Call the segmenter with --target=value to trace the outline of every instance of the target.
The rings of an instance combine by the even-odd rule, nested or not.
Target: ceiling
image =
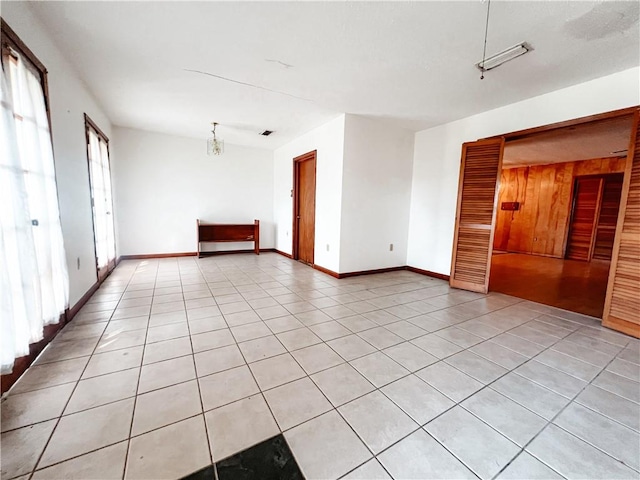
[[[84,80],[115,125],[200,138],[208,136],[212,120],[220,123],[217,132],[227,142],[273,149],[344,112],[384,119],[409,130],[420,130],[636,66],[640,61],[638,30],[639,2],[524,1],[492,2],[487,50],[488,56],[526,40],[535,50],[486,74],[483,81],[474,65],[481,60],[487,3],[479,0],[470,2],[134,2],[53,1],[28,3]],[[264,129],[276,131],[269,138],[257,135]]]
[[[559,163],[599,158],[626,156],[629,144],[633,119],[632,114],[627,116],[557,129],[506,142],[503,157],[503,167]]]

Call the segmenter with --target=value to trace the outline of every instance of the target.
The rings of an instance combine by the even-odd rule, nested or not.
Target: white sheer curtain
[[[68,303],[68,275],[60,222],[51,138],[43,92],[39,77],[31,71],[19,55],[15,54],[4,62],[1,93],[0,156],[0,337],[2,374],[10,372],[15,358],[28,354],[29,344],[43,339],[43,326],[58,322]]]
[[[96,251],[98,268],[106,267],[115,257],[115,239],[112,212],[112,200],[108,149],[106,143],[89,127],[88,132],[92,197],[94,202],[93,207]]]

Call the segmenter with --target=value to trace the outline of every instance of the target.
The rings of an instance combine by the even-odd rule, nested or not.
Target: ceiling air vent
[[[259,134],[263,136],[268,136],[272,134],[273,133],[275,132],[268,130],[265,130]]]

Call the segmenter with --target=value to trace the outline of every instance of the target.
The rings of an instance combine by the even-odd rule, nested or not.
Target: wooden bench
[[[198,257],[214,254],[219,252],[201,252],[201,242],[254,242],[254,252],[259,256],[259,220],[254,220],[254,224],[227,224],[203,223],[197,218],[197,249]]]

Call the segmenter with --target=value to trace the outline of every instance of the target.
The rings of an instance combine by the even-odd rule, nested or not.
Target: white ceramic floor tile
[[[481,421],[457,405],[425,426],[428,433],[441,443],[476,474],[481,478],[492,478],[520,452],[519,447],[514,444]]]
[[[143,366],[141,372],[138,393],[143,393],[175,384],[196,378],[193,362],[193,358],[190,354],[189,356],[181,357],[151,364]]]
[[[551,424],[527,447],[527,451],[562,475],[567,478],[595,478],[620,479],[637,478],[637,473],[595,448],[552,424]]]
[[[262,395],[258,394],[216,409],[206,412],[205,416],[213,458],[216,462],[278,434],[279,429]]]
[[[338,408],[338,410],[373,453],[377,454],[414,430],[418,428],[418,424],[379,391],[375,391],[346,404]]]
[[[349,363],[355,368],[374,385],[379,388],[400,378],[409,374],[410,372],[392,359],[380,352],[378,352],[356,359]]]
[[[279,426],[282,431],[287,430],[314,417],[318,416],[332,409],[332,406],[322,393],[309,378],[303,378],[265,392],[265,398]]]
[[[123,475],[128,442],[124,441],[123,442],[95,451],[35,472],[32,479],[39,480],[64,479],[67,480],[121,480]]]
[[[124,400],[66,416],[61,418],[39,463],[39,467],[45,467],[53,464],[126,439],[129,435],[134,403],[133,399]]]
[[[134,369],[125,370],[83,380],[79,382],[65,410],[65,414],[73,413],[127,398],[135,396],[136,394],[140,372],[140,368],[132,368]]]
[[[255,394],[259,393],[259,389],[248,366],[245,365],[199,378],[200,387],[203,406],[205,411],[230,403]]]
[[[483,385],[474,379],[444,362],[438,362],[423,369],[416,372],[416,375],[456,402],[459,402],[479,390]]]
[[[591,410],[573,402],[554,420],[555,424],[603,451],[634,469],[640,471],[640,434]]]
[[[306,374],[290,354],[284,354],[250,364],[249,366],[259,386],[263,391],[306,376]]]
[[[517,457],[495,478],[507,480],[521,480],[525,479],[538,480],[560,480],[564,478],[549,467],[527,453],[523,452]]]
[[[12,393],[16,394],[68,383],[76,382],[80,377],[89,360],[88,356],[41,365],[35,365],[28,369],[25,373],[12,388]]]
[[[286,353],[286,349],[282,345],[280,341],[273,335],[270,335],[265,337],[259,338],[238,344],[239,347],[246,361],[251,363],[285,353]]]
[[[124,479],[171,479],[180,478],[195,472],[205,467],[211,463],[211,459],[207,441],[204,418],[200,415],[168,426],[131,439],[125,475]]]
[[[406,342],[387,348],[383,352],[408,370],[414,372],[438,361],[438,358],[428,353],[414,345],[408,342]]]
[[[569,403],[568,399],[531,381],[515,373],[511,372],[490,385],[490,387],[503,395],[520,404],[537,414],[548,420],[550,420],[563,408]]]
[[[305,478],[312,479],[321,479],[338,478],[371,458],[371,454],[349,426],[336,411],[331,411],[290,430],[284,433],[287,442]]]
[[[340,364],[345,361],[328,346],[325,343],[320,344],[307,347],[292,352],[292,355],[308,374],[312,374],[317,372]]]
[[[0,451],[0,458],[1,478],[11,478],[30,473],[36,465],[40,456],[56,425],[56,420],[49,421],[40,423],[4,433],[0,436],[2,448]]]
[[[149,431],[190,417],[202,413],[202,409],[197,381],[193,380],[188,382],[182,383],[139,395],[136,401],[132,430],[132,437]]]
[[[379,460],[395,479],[414,479],[418,480],[429,479],[477,479],[475,475],[457,459],[423,430],[418,430],[396,444],[378,456]]]
[[[310,376],[319,387],[335,407],[339,406],[376,389],[372,384],[361,375],[349,364],[341,364]]]
[[[26,426],[35,423],[56,418],[61,415],[64,408],[75,386],[74,382],[61,385],[27,392],[20,394],[11,394],[2,402],[0,411],[1,415],[1,427],[3,432]]]
[[[245,361],[237,345],[233,344],[228,346],[200,352],[194,355],[196,366],[197,376],[201,377],[239,366],[244,365]]]
[[[437,390],[413,374],[382,387],[381,391],[395,403],[419,424],[424,425],[438,415],[455,405],[455,403]]]
[[[368,461],[342,478],[345,480],[392,480],[389,475],[375,458]]]
[[[461,405],[489,425],[518,445],[523,447],[538,433],[543,429],[547,421],[504,396],[491,389],[484,389],[465,400]]]

